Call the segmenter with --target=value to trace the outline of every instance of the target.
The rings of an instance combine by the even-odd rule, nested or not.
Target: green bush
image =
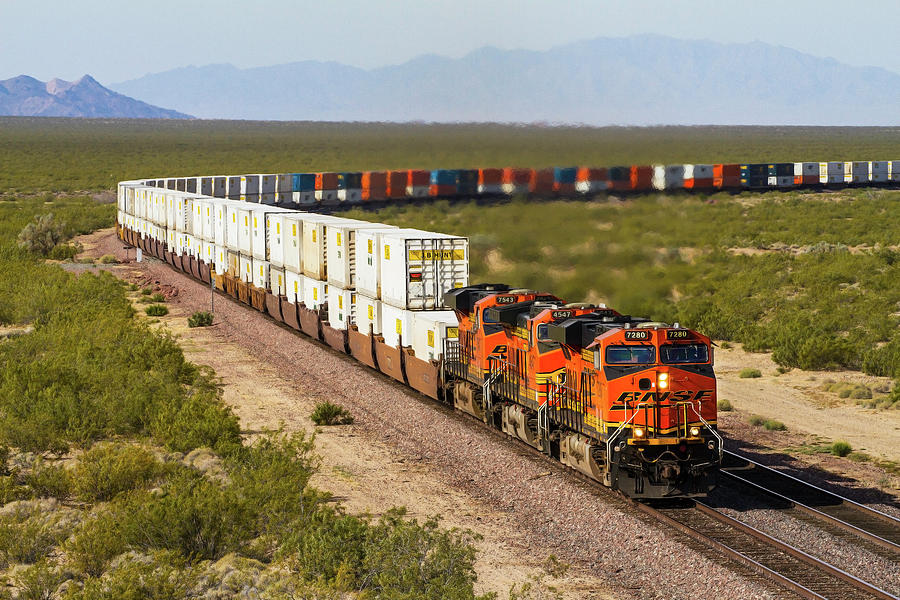
[[[74,244],[56,244],[47,255],[47,257],[53,260],[73,260],[82,250],[82,246],[76,243]],[[77,261],[89,264],[94,262],[92,258],[88,258]]]
[[[59,500],[66,500],[71,494],[72,483],[70,473],[61,465],[47,464],[39,459],[35,464],[30,473],[26,475],[25,482],[31,489],[34,496],[44,498],[55,498]]]
[[[192,314],[188,319],[188,327],[192,328],[199,327],[205,327],[213,325],[213,313],[206,311],[199,311]]]
[[[144,487],[155,479],[161,472],[161,466],[152,453],[142,447],[126,444],[102,443],[96,445],[80,456],[72,475],[73,488],[79,499],[90,502],[110,500],[121,493]]]
[[[106,254],[101,256],[99,260],[100,264],[116,264],[120,261],[113,255],[111,254]]]
[[[165,305],[159,304],[151,304],[145,308],[145,313],[149,316],[164,316],[168,314],[169,310]]]
[[[77,526],[71,536],[63,542],[62,547],[66,554],[67,564],[78,572],[91,577],[98,577],[103,574],[111,560],[126,550],[126,542],[123,538],[120,524],[117,520],[118,513],[110,510],[105,510],[87,518]]]
[[[350,413],[344,408],[327,400],[316,404],[315,408],[310,417],[316,425],[326,426],[352,424],[354,419]]]
[[[18,235],[18,244],[27,251],[42,256],[48,256],[53,249],[63,240],[64,224],[56,220],[51,212],[36,217],[33,221],[24,227]]]
[[[779,421],[771,419],[766,419],[763,424],[765,429],[771,431],[785,431],[787,428],[785,424]]]
[[[21,508],[0,518],[0,552],[4,565],[19,563],[32,564],[49,555],[56,545],[68,536],[69,532],[54,512],[44,514],[39,507],[35,508]]]
[[[140,600],[147,599],[172,600],[191,597],[190,590],[197,582],[197,574],[194,569],[186,566],[183,559],[173,553],[162,551],[140,559],[123,561],[101,577],[92,577],[85,581],[83,587],[72,586],[65,596],[65,600]]]
[[[16,600],[51,600],[61,583],[67,579],[66,574],[60,569],[52,565],[45,559],[17,573],[14,578],[15,585],[20,590]]]
[[[852,448],[850,444],[845,441],[838,440],[832,443],[831,447],[831,453],[836,456],[841,457],[846,457],[852,452]]]
[[[759,378],[763,375],[759,369],[751,368],[743,368],[739,373],[739,378]]]
[[[753,426],[763,426],[767,420],[765,418],[757,415],[751,415],[748,419],[749,424]]]
[[[144,295],[139,298],[139,302],[144,303],[161,303],[167,301],[164,295],[160,293],[154,293],[150,295]]]
[[[733,407],[729,400],[725,399],[719,399],[717,403],[718,410],[722,412],[728,412],[733,410]]]
[[[152,286],[147,286],[141,289],[141,294],[147,296],[148,296],[153,293],[153,289]]]

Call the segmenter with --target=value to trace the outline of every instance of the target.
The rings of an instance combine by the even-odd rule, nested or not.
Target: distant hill
[[[900,123],[900,75],[883,69],[854,67],[765,43],[732,44],[680,40],[651,34],[624,38],[598,38],[541,51],[507,50],[485,47],[456,60],[428,54],[396,66],[366,70],[336,63],[302,62],[246,70],[226,65],[181,68],[113,85],[114,90],[206,118],[296,120],[479,121],[608,124],[893,125]]]
[[[88,74],[75,81],[71,82],[55,79],[45,83],[26,75],[22,75],[0,82],[0,115],[9,116],[81,117],[114,118],[183,119],[192,117],[186,114],[157,107],[112,91],[104,87]]]

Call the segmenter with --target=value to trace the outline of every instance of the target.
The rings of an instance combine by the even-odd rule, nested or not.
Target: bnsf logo
[[[516,302],[516,296],[496,296],[496,304],[512,304]]]
[[[635,341],[649,340],[651,336],[649,331],[645,330],[626,330],[624,333],[625,340],[637,340]]]
[[[687,390],[681,390],[679,391],[668,391],[660,393],[650,391],[650,392],[631,391],[622,393],[617,399],[615,404],[623,404],[627,402],[662,402],[668,400],[675,402],[692,401],[699,401],[707,398],[711,398],[713,394],[713,390],[699,390],[695,391]]]

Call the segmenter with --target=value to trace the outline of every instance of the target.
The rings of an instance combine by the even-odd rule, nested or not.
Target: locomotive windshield
[[[651,346],[626,345],[607,346],[606,351],[605,362],[608,364],[651,364],[655,362],[655,348]]]
[[[707,344],[693,343],[695,344],[665,344],[660,347],[660,353],[662,362],[668,364],[699,363],[705,363],[709,361],[709,354]]]

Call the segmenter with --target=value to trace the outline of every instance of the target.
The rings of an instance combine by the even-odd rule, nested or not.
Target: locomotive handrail
[[[649,403],[644,402],[640,402],[634,406],[634,411],[631,416],[618,427],[612,435],[607,438],[606,443],[606,453],[607,471],[611,470],[612,443],[618,436],[623,429],[636,417],[641,406],[645,406]]]

